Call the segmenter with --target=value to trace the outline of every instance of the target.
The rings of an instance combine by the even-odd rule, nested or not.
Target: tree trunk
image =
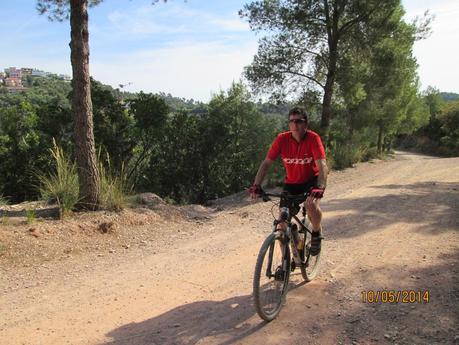
[[[339,18],[340,14],[335,9],[332,14],[328,1],[324,1],[327,31],[327,36],[329,56],[328,68],[325,85],[324,86],[324,92],[322,106],[321,122],[320,126],[324,145],[328,146],[331,115],[332,110],[331,106],[332,102],[333,88],[335,80],[338,57],[338,43],[339,39],[338,26]]]
[[[390,138],[389,140],[388,138],[386,150],[389,154],[392,149],[392,142],[393,138]]]
[[[378,135],[377,150],[378,154],[382,153],[382,143],[383,131],[383,127],[384,126],[380,125],[377,127],[379,128]]]
[[[357,110],[356,108],[352,107],[351,107],[348,112],[348,142],[351,142],[352,144],[354,129],[354,115]]]
[[[336,75],[337,53],[335,44],[334,50],[330,51],[330,61],[324,89],[324,93],[322,105],[321,124],[321,132],[323,139],[323,144],[327,146],[329,137],[331,115],[332,111],[332,102],[333,88]]]
[[[98,207],[100,187],[100,179],[96,159],[93,126],[93,121],[92,104],[90,92],[89,57],[88,6],[87,0],[70,0],[70,7],[71,42],[70,43],[73,78],[72,85],[73,89],[72,104],[72,108],[74,115],[74,130],[75,152],[78,170],[80,194],[79,208],[95,210]]]
[[[384,136],[383,145],[383,152],[385,152],[389,153],[391,149],[392,140],[390,136],[389,135],[385,135],[387,136]]]
[[[331,109],[332,94],[333,92],[334,72],[332,76],[329,71],[325,85],[322,105],[321,124],[320,125],[321,129],[321,133],[323,140],[323,144],[327,146],[328,145],[329,131],[330,127]]]

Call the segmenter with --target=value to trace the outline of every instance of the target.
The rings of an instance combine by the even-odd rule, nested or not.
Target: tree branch
[[[374,8],[367,12],[345,23],[339,28],[338,32],[340,35],[344,32],[349,28],[356,24],[364,19],[366,19],[374,13],[377,9],[377,7],[374,7]]]
[[[325,86],[315,78],[311,76],[298,72],[293,71],[286,69],[284,70],[278,70],[279,73],[285,73],[294,75],[298,76],[303,77],[314,82],[323,88],[325,88]]]
[[[294,50],[298,51],[297,57],[298,56],[300,56],[305,52],[309,54],[313,55],[319,58],[321,62],[325,68],[327,66],[327,62],[323,55],[320,53],[299,46],[291,45],[289,46]],[[271,43],[277,48],[281,50],[288,48],[289,48],[286,44],[285,46],[276,42]]]

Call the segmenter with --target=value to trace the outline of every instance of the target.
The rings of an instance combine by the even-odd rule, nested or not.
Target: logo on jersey
[[[295,164],[304,165],[312,163],[313,158],[311,157],[305,157],[304,159],[294,158],[283,158],[284,163],[287,164]]]

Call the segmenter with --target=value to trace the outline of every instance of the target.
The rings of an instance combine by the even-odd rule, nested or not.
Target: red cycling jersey
[[[284,132],[279,134],[273,142],[266,157],[274,161],[280,155],[282,159],[286,172],[285,184],[299,184],[306,183],[319,174],[319,170],[315,162],[317,159],[325,159],[325,151],[319,135],[313,131],[307,130],[304,138],[299,143],[294,139],[291,132]]]

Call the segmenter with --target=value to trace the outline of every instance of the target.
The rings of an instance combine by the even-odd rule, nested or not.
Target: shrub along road
[[[360,164],[355,168],[332,173],[324,201],[326,238],[320,275],[315,281],[304,285],[298,270],[293,276],[286,304],[276,320],[268,324],[261,321],[252,308],[251,289],[253,270],[257,253],[263,239],[271,231],[270,203],[252,203],[242,194],[221,200],[211,208],[195,207],[163,207],[126,211],[115,217],[116,226],[105,235],[86,230],[106,215],[102,213],[76,217],[68,222],[41,221],[33,225],[42,236],[25,235],[31,229],[25,225],[2,225],[0,241],[9,249],[14,236],[21,238],[22,251],[30,245],[32,256],[4,254],[0,257],[0,344],[324,344],[454,344],[459,342],[459,300],[458,248],[459,157],[444,159],[398,152],[394,160]],[[405,294],[413,291],[429,297],[428,303],[370,303],[373,294],[391,290]],[[57,247],[62,255],[55,255]],[[73,247],[66,251],[69,242]]]

